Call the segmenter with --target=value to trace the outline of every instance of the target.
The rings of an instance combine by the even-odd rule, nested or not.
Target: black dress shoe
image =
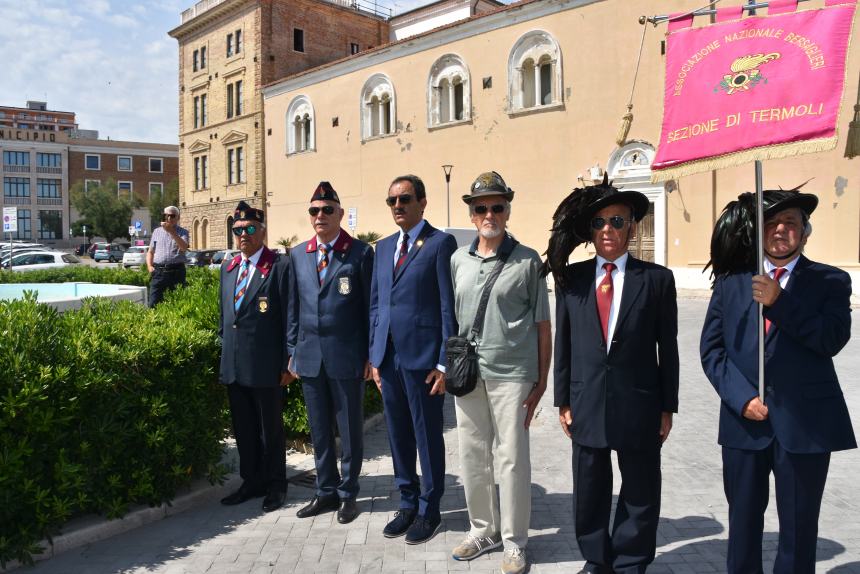
[[[297,512],[297,518],[306,518],[315,516],[321,513],[338,509],[339,505],[339,498],[336,493],[331,495],[322,497],[316,496],[306,505]]]
[[[347,524],[353,521],[359,514],[355,499],[345,499],[340,502],[340,506],[337,513],[337,521],[341,524]]]
[[[286,498],[286,489],[282,487],[274,487],[269,489],[269,490],[263,501],[262,508],[264,512],[272,512],[282,507]]]
[[[396,513],[394,518],[386,525],[383,531],[383,535],[387,538],[394,538],[404,535],[413,523],[417,514],[417,510],[413,509],[401,509]]]
[[[237,505],[243,503],[252,498],[260,497],[266,495],[266,490],[259,487],[255,488],[243,483],[240,488],[229,495],[221,499],[221,504],[230,506],[231,505]]]
[[[411,545],[425,542],[431,539],[437,532],[441,525],[441,517],[429,518],[422,516],[418,516],[409,528],[406,534],[406,543]]]

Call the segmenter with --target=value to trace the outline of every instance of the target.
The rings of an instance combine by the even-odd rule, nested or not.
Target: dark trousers
[[[184,266],[172,268],[162,268],[156,267],[151,275],[149,289],[149,308],[153,307],[162,302],[165,293],[179,285],[185,286],[186,282],[186,270]]]
[[[286,490],[286,469],[285,436],[282,414],[283,408],[282,390],[280,386],[255,388],[234,384],[227,385],[227,389],[233,427],[240,459],[240,475],[245,483],[252,489]]]
[[[386,357],[379,369],[382,382],[382,394],[395,475],[395,484],[401,494],[400,508],[405,509],[416,509],[420,515],[433,519],[440,517],[440,502],[444,489],[445,467],[445,451],[443,435],[443,415],[444,395],[429,395],[430,386],[424,382],[429,370],[414,371],[401,368],[397,355],[390,341]],[[416,471],[416,452],[421,468],[421,482]]]
[[[806,454],[788,453],[775,438],[769,447],[757,451],[727,448],[722,449],[724,489],[729,506],[729,543],[727,559],[728,573],[762,574],[762,539],[764,524],[764,515],[769,499],[769,475],[773,471],[779,524],[779,540],[773,573],[812,574],[815,570],[819,512],[830,459],[830,453]]]
[[[302,386],[311,432],[317,475],[317,496],[329,496],[336,494],[342,499],[355,499],[359,491],[359,479],[363,458],[363,415],[364,381],[360,379],[332,379],[326,373],[322,366],[318,377],[302,377]],[[336,423],[341,439],[341,464],[342,478],[338,471],[334,427]]]
[[[586,569],[595,573],[643,573],[655,557],[657,528],[659,519],[661,492],[660,447],[646,449],[623,449],[616,450],[622,481],[617,503],[612,531],[609,527],[612,499],[613,477],[610,448],[593,448],[573,443],[574,504],[574,521],[578,546],[587,562]]]

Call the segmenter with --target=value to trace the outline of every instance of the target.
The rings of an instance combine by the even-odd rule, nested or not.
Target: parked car
[[[206,266],[211,265],[213,257],[217,252],[217,250],[190,250],[186,252],[187,265],[192,266]]]
[[[221,263],[225,260],[229,260],[235,257],[235,256],[241,252],[238,250],[224,250],[220,251],[217,251],[212,257],[210,265],[209,263],[209,268],[214,269],[220,269]]]
[[[122,255],[122,263],[125,268],[136,266],[141,266],[146,264],[146,256],[150,246],[132,246]]]
[[[72,254],[56,251],[39,251],[20,254],[13,256],[11,263],[11,269],[14,271],[23,271],[41,269],[64,267],[80,263],[78,257]],[[8,260],[2,264],[3,268],[8,269],[10,265]]]
[[[103,261],[107,261],[112,263],[122,261],[125,249],[122,245],[116,244],[105,244],[103,243],[98,245],[94,253],[93,259],[97,262]]]
[[[17,256],[22,254],[29,253],[44,251],[53,251],[52,249],[43,247],[14,247],[11,256]],[[4,263],[9,261],[10,257],[9,249],[2,251],[2,255],[0,255],[0,262]]]

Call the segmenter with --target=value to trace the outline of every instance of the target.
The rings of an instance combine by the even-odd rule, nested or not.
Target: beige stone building
[[[497,169],[516,192],[510,229],[522,242],[544,251],[554,209],[572,188],[602,177],[604,169],[619,186],[644,192],[654,204],[636,248],[640,256],[672,267],[681,286],[705,287],[709,281],[701,272],[707,260],[711,228],[722,207],[741,192],[754,189],[753,164],[683,178],[665,184],[650,184],[650,166],[660,134],[666,26],[648,27],[634,100],[634,120],[627,144],[619,150],[614,141],[629,97],[642,30],[638,17],[697,9],[704,3],[698,0],[525,0],[365,52],[339,62],[298,73],[263,89],[267,132],[265,177],[269,184],[270,237],[308,235],[307,198],[320,179],[330,180],[356,221],[355,230],[391,234],[395,229],[383,200],[392,177],[411,172],[423,177],[428,187],[427,219],[439,227],[470,228],[466,207],[460,199],[479,172]],[[816,192],[822,200],[813,220],[815,230],[806,250],[810,256],[858,272],[860,264],[860,163],[842,158],[860,67],[860,49],[850,49],[847,80],[839,123],[840,144],[830,152],[764,162],[764,187],[791,187],[814,176],[806,190]],[[297,125],[296,109],[306,110],[311,124]],[[442,165],[454,165],[448,195]],[[822,7],[823,0],[801,3],[800,9]],[[310,145],[296,146],[303,136]],[[574,258],[591,255],[581,249]]]
[[[230,217],[239,199],[262,209],[266,198],[264,118],[260,88],[276,79],[375,47],[387,41],[389,32],[385,17],[352,7],[352,3],[317,0],[202,0],[181,14],[181,25],[169,33],[179,41],[179,118],[180,122],[179,191],[184,223],[192,230],[192,246],[199,249],[232,247]]]

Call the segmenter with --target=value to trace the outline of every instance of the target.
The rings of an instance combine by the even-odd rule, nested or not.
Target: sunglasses
[[[404,205],[408,204],[412,201],[413,197],[411,194],[401,194],[396,196],[390,196],[385,199],[386,204],[391,207],[394,207],[397,203],[399,199],[400,204]]]
[[[504,212],[507,207],[503,204],[495,204],[491,206],[481,205],[477,205],[472,208],[473,213],[480,215],[485,215],[489,211],[495,214],[500,214]]]
[[[178,217],[176,216],[178,215],[171,213],[163,213],[163,215],[162,219],[165,220]]]
[[[257,231],[257,227],[253,225],[249,225],[244,227],[233,227],[232,230],[233,234],[237,237],[241,237],[245,232],[249,236],[253,236]]]
[[[330,215],[334,214],[335,210],[334,206],[326,205],[327,206],[320,207],[312,206],[314,207],[309,207],[308,212],[311,216],[316,216],[322,211],[325,215]]]
[[[591,226],[593,230],[602,230],[607,222],[615,229],[622,229],[629,220],[628,220],[621,216],[616,215],[608,218],[600,217],[596,217],[591,220]]]

